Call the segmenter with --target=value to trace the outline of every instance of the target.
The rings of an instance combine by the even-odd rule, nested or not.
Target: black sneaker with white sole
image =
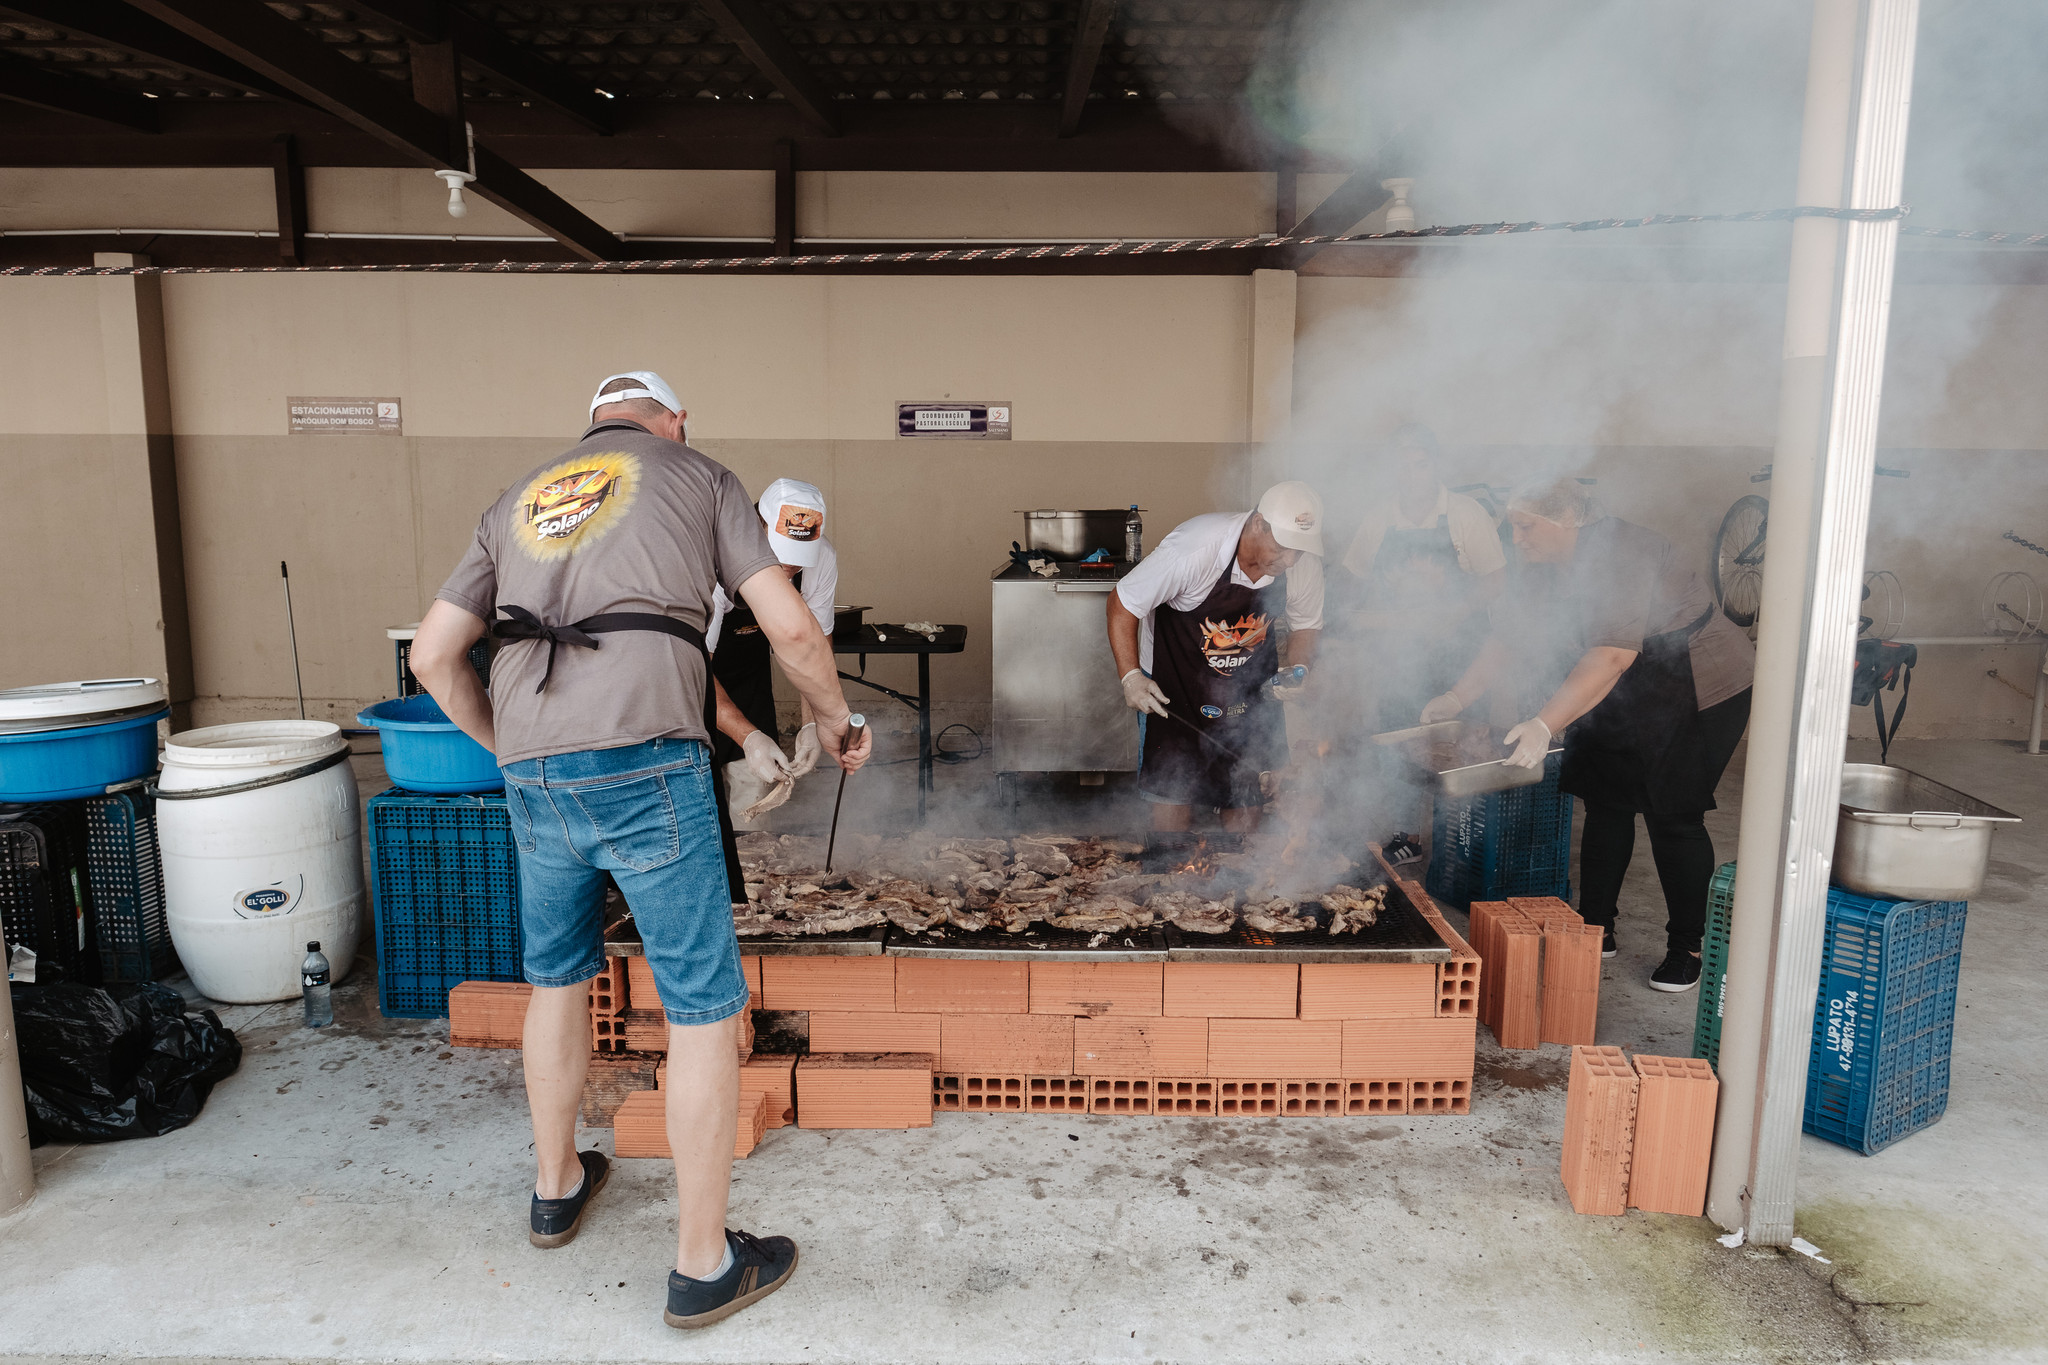
[[[581,1218],[590,1201],[603,1187],[609,1176],[609,1161],[602,1153],[587,1149],[578,1154],[584,1173],[582,1182],[575,1193],[559,1199],[543,1199],[536,1193],[531,1202],[529,1239],[534,1246],[542,1248],[559,1247],[574,1239],[579,1229]]]
[[[710,1326],[782,1287],[792,1276],[798,1261],[798,1246],[788,1237],[758,1238],[745,1232],[727,1229],[726,1236],[734,1261],[724,1274],[713,1279],[696,1280],[671,1271],[664,1320],[671,1327],[690,1329]]]
[[[1653,972],[1649,984],[1653,990],[1675,993],[1691,990],[1697,985],[1701,972],[1701,958],[1688,950],[1674,948],[1669,951],[1663,961]]]
[[[1603,937],[1601,954],[1603,958],[1612,958],[1618,955],[1618,944],[1613,926],[1605,926],[1603,930]]]

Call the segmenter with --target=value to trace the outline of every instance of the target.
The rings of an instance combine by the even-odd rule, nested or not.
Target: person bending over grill
[[[778,724],[770,663],[770,645],[751,607],[734,605],[722,587],[715,591],[713,618],[704,635],[712,654],[718,713],[718,734],[714,740],[714,756],[728,785],[729,802],[735,809],[750,806],[779,782],[809,775],[822,753],[809,701],[800,697],[801,723],[792,755],[786,758],[777,740]],[[809,483],[781,477],[770,484],[757,505],[777,560],[828,638],[832,635],[838,572],[837,552],[824,534],[827,506],[821,490]]]
[[[1746,727],[1755,654],[1748,637],[1717,610],[1707,589],[1662,534],[1602,513],[1587,488],[1572,478],[1549,478],[1526,485],[1509,500],[1508,515],[1525,568],[1499,626],[1464,677],[1422,711],[1424,724],[1451,718],[1508,677],[1510,667],[1543,669],[1536,656],[1548,648],[1571,658],[1568,674],[1536,714],[1507,733],[1511,764],[1542,765],[1554,735],[1564,734],[1560,787],[1586,804],[1581,846],[1582,915],[1604,929],[1604,954],[1613,957],[1619,892],[1632,856],[1637,814],[1644,818],[1667,909],[1667,954],[1649,980],[1658,991],[1679,992],[1697,985],[1706,902],[1716,859],[1703,814],[1715,807],[1714,791]]]
[[[1107,602],[1108,637],[1127,703],[1142,714],[1141,794],[1152,804],[1152,828],[1159,832],[1188,831],[1194,805],[1220,809],[1226,830],[1255,830],[1265,801],[1259,776],[1286,763],[1285,727],[1278,701],[1300,691],[1323,623],[1322,504],[1318,494],[1304,482],[1283,482],[1268,489],[1253,512],[1198,515],[1177,527],[1119,583]],[[1276,630],[1283,615],[1289,628],[1283,676]]]
[[[704,1327],[782,1286],[796,1267],[794,1242],[724,1230],[739,1090],[732,1018],[748,1005],[730,905],[744,899],[734,842],[710,762],[711,700],[703,627],[720,585],[748,604],[785,672],[814,710],[822,753],[850,773],[868,758],[868,739],[846,748],[848,715],[829,643],[771,552],[759,515],[734,474],[685,445],[685,411],[660,376],[645,371],[611,376],[591,401],[592,424],[576,447],[521,479],[484,513],[473,542],[420,625],[410,661],[417,677],[459,727],[498,756],[517,855],[525,977],[534,987],[524,1023],[523,1060],[539,1170],[530,1210],[530,1241],[546,1248],[569,1242],[610,1171],[602,1153],[576,1150],[575,1132],[589,1054],[588,983],[604,966],[601,916],[608,874],[632,908],[668,1021],[666,1127],[676,1166],[680,1228],[664,1319],[673,1327]],[[500,640],[487,696],[464,660],[488,626]]]

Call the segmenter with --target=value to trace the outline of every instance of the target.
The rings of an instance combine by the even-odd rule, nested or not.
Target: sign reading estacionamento
[[[899,438],[1005,440],[1011,439],[1011,408],[1008,402],[976,402],[947,400],[934,402],[899,402],[897,419]]]
[[[287,397],[288,429],[290,434],[354,434],[395,436],[402,434],[400,401],[396,398],[315,397]]]

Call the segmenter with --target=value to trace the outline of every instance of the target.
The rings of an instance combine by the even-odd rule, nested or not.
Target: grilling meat
[[[1220,934],[1228,932],[1237,921],[1232,898],[1216,900],[1188,891],[1164,891],[1152,895],[1145,905],[1154,915],[1167,920],[1184,931],[1203,934]]]
[[[1258,931],[1273,934],[1287,934],[1311,931],[1319,927],[1318,920],[1312,911],[1284,898],[1275,898],[1247,904],[1241,913],[1246,925]]]
[[[1152,923],[1153,914],[1129,899],[1113,895],[1093,895],[1077,901],[1069,901],[1059,913],[1044,915],[1045,922],[1053,927],[1080,932],[1120,932]]]
[[[1063,876],[1073,869],[1073,861],[1060,845],[1074,845],[1080,841],[1042,837],[1020,837],[1011,841],[1013,860],[1017,866],[1051,877]]]
[[[1384,884],[1368,890],[1340,884],[1333,887],[1320,898],[1321,905],[1333,914],[1328,929],[1333,935],[1355,933],[1374,924],[1385,901],[1386,891]]]

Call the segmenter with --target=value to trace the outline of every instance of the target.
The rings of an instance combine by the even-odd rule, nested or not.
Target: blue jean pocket
[[[527,799],[521,785],[508,781],[505,785],[506,808],[515,845],[519,852],[530,854],[537,848],[531,813],[526,804]]]
[[[632,871],[646,872],[675,860],[681,849],[675,809],[666,774],[655,774],[615,784],[572,787],[567,789],[593,827],[593,831],[607,852]]]

